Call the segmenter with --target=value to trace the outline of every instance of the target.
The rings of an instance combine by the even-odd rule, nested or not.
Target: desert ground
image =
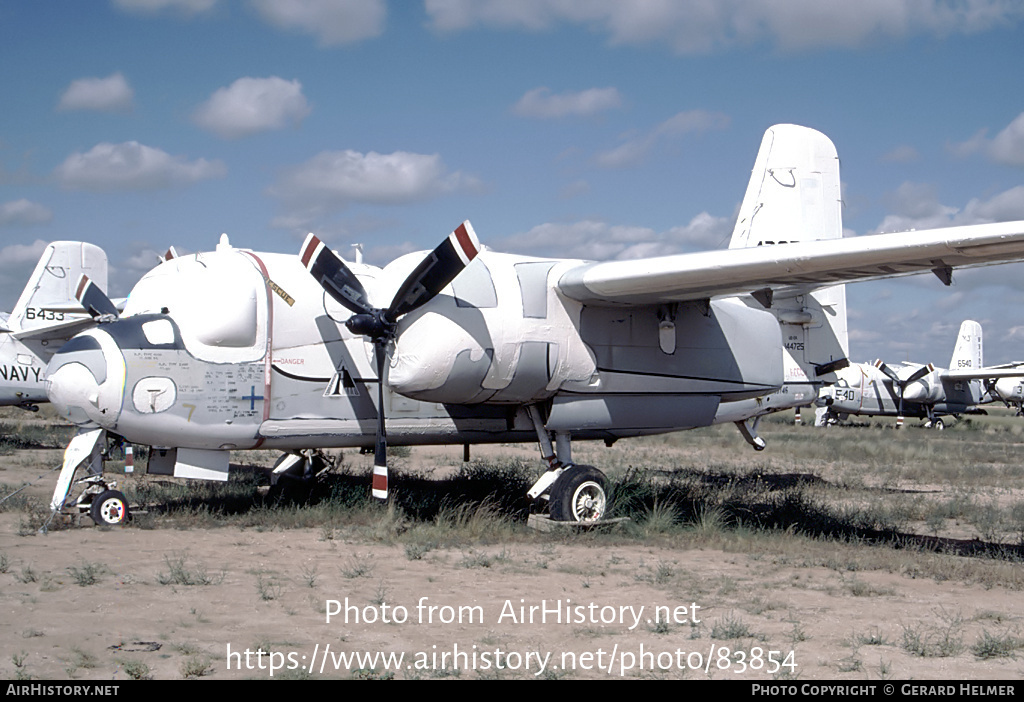
[[[1019,459],[1024,441],[1024,419],[1008,413],[950,423],[939,433],[912,423],[897,432],[886,419],[823,429],[794,424],[792,412],[761,423],[768,450],[755,454],[731,426],[603,445],[574,444],[574,459],[607,471],[627,521],[595,529],[538,531],[500,499],[446,500],[433,512],[363,499],[340,498],[280,503],[264,499],[258,478],[240,482],[233,497],[138,472],[117,477],[135,512],[126,527],[99,528],[86,518],[56,517],[41,534],[67,434],[36,434],[36,426],[60,423],[15,411],[2,415],[0,540],[0,674],[10,680],[241,679],[489,679],[1016,680],[1024,676],[1024,470]],[[461,446],[396,451],[395,484],[394,490],[452,491],[443,478],[465,474]],[[534,446],[473,447],[471,466],[513,467],[539,474],[541,465]],[[346,450],[338,468],[368,493],[367,458]],[[232,457],[250,477],[275,458],[269,452],[238,452]]]

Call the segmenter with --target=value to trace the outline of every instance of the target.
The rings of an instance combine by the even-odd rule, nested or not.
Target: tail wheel
[[[608,481],[602,472],[591,466],[578,465],[569,467],[561,473],[550,489],[549,514],[551,520],[584,523],[595,522],[606,517],[608,503],[607,494]]]
[[[102,526],[115,526],[122,525],[128,520],[129,512],[126,497],[118,490],[106,490],[93,499],[90,509],[90,515],[95,523]]]

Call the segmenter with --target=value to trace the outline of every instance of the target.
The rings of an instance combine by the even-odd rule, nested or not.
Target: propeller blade
[[[934,370],[934,366],[932,364],[928,364],[923,366],[916,371],[904,381],[905,384],[909,384],[914,382],[929,374]]]
[[[385,423],[384,387],[386,382],[387,370],[387,361],[385,349],[386,340],[378,337],[374,342],[374,348],[379,380],[378,387],[378,417],[377,432],[375,444],[375,456],[372,481],[372,496],[377,499],[388,500],[388,483],[387,450]]]
[[[300,257],[303,265],[332,298],[356,314],[370,313],[374,311],[367,299],[367,294],[363,286],[342,260],[338,257],[317,237],[310,232],[303,245]]]
[[[115,318],[119,316],[119,311],[113,303],[99,287],[94,284],[84,273],[79,280],[76,292],[76,298],[87,312],[94,318],[106,315],[111,315]]]
[[[481,245],[469,221],[465,221],[431,252],[406,279],[396,293],[384,316],[387,323],[393,323],[401,316],[423,305],[435,296],[455,278],[479,253]]]
[[[879,358],[874,364],[880,371],[896,383],[901,383],[900,379],[899,379],[897,374],[883,362]]]

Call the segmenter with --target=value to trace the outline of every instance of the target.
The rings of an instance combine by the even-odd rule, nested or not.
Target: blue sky
[[[482,241],[493,249],[544,256],[612,259],[702,250],[726,245],[763,131],[774,122],[804,123],[831,136],[841,157],[847,235],[1024,218],[1024,4],[999,0],[836,0],[402,0],[0,0],[0,309],[10,310],[45,242],[80,238],[105,247],[111,262],[111,295],[124,295],[169,244],[187,252],[211,249],[224,231],[235,245],[265,251],[296,252],[306,232],[314,231],[345,255],[351,242],[363,242],[369,262],[384,264],[399,253],[431,247],[465,218],[472,221]],[[948,290],[931,276],[848,287],[853,359],[948,363],[960,322],[970,317],[983,323],[988,363],[1024,359],[1024,264],[961,273]]]

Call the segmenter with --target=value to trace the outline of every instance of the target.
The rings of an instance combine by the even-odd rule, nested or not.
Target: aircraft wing
[[[95,322],[91,317],[85,316],[24,331],[12,330],[12,336],[22,341],[28,340],[41,341],[67,340],[80,333],[95,326]]]
[[[932,271],[948,285],[953,268],[980,266],[1024,258],[1024,221],[989,224],[712,251],[655,258],[580,264],[566,271],[556,285],[568,297],[587,304],[606,305],[634,305],[667,303],[750,293],[769,288],[776,294],[790,290],[809,290],[830,285]]]
[[[1024,377],[1024,363],[1011,363],[977,369],[969,369],[957,370],[951,369],[942,373],[942,377],[957,380],[986,379],[992,379],[1018,377]]]

